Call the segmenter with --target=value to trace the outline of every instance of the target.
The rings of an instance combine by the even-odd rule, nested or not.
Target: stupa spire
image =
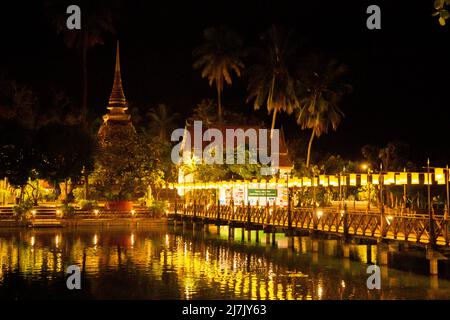
[[[120,64],[119,41],[117,41],[115,71],[113,85],[107,109],[110,111],[102,117],[105,123],[111,120],[115,122],[120,121],[130,122],[131,115],[127,114],[126,111],[128,108],[128,104],[123,91],[121,76]]]
[[[115,72],[113,85],[109,101],[108,109],[113,113],[123,113],[127,108],[127,102],[123,90],[121,76],[120,64],[119,41],[117,41],[116,54]]]

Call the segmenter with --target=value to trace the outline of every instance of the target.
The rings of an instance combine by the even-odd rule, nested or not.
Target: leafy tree
[[[100,137],[99,148],[96,158],[95,165],[95,169],[92,175],[93,188],[96,193],[105,197],[111,200],[127,200],[136,199],[143,195],[148,189],[148,187],[156,185],[162,181],[163,173],[155,149],[150,141],[140,138],[136,133],[134,127],[127,125],[117,125],[106,128],[105,134]]]
[[[165,142],[169,142],[170,131],[174,129],[176,125],[175,121],[179,116],[179,114],[171,112],[169,107],[164,104],[159,104],[156,109],[151,109],[147,112],[147,116],[150,121],[149,125],[155,132],[159,136],[160,141]]]
[[[30,129],[34,129],[38,123],[37,119],[39,114],[39,101],[36,92],[31,88],[12,80],[0,79],[0,119],[14,119],[23,127]]]
[[[50,181],[61,182],[65,181],[66,187],[66,195],[70,194],[68,187],[68,180],[71,180],[73,184],[77,183],[81,177],[84,169],[87,174],[94,168],[94,155],[96,144],[94,138],[86,133],[80,126],[73,126],[56,123],[49,123],[38,130],[35,140],[36,156],[37,162],[36,164],[39,176]]]
[[[16,121],[12,120],[4,121],[6,120],[0,122],[0,177],[6,177],[11,185],[21,189],[20,201],[22,201],[25,187],[33,169],[34,163],[34,155],[32,145],[32,132]]]
[[[434,7],[436,11],[431,15],[438,17],[438,21],[441,26],[445,26],[446,24],[446,20],[450,18],[450,14],[447,8],[450,4],[450,0],[435,0],[434,3]]]
[[[293,76],[293,66],[296,51],[296,47],[292,43],[293,31],[286,31],[283,27],[272,26],[265,34],[261,35],[262,44],[262,48],[257,49],[257,62],[248,70],[249,77],[247,102],[254,100],[254,109],[257,110],[265,103],[269,114],[272,113],[272,122],[271,129],[275,129],[276,114],[283,111],[289,114],[298,106],[298,101],[295,89],[295,80]]]
[[[52,22],[56,27],[57,35],[61,34],[67,47],[78,51],[81,55],[82,75],[82,103],[81,118],[83,125],[87,126],[88,100],[88,70],[87,55],[88,49],[104,43],[104,38],[105,34],[111,34],[115,33],[114,25],[118,17],[119,1],[103,0],[93,1],[87,0],[77,1],[77,5],[82,9],[82,25],[80,30],[69,30],[66,25],[67,16],[66,11],[67,7],[74,3],[70,1],[47,1],[45,4],[46,9],[50,14]]]
[[[205,126],[208,127],[213,123],[217,122],[217,113],[214,109],[216,108],[215,103],[212,99],[203,99],[194,109],[192,115],[187,119],[189,124],[193,124],[193,121],[202,121]]]
[[[204,44],[195,49],[193,53],[196,60],[192,66],[196,69],[201,69],[201,74],[202,78],[207,78],[210,86],[215,85],[217,91],[218,101],[218,119],[220,125],[223,117],[221,96],[225,81],[228,85],[232,85],[232,75],[233,71],[239,78],[241,75],[241,70],[245,67],[241,59],[243,54],[242,47],[243,43],[241,38],[232,30],[224,26],[216,28],[207,28],[204,32]]]
[[[311,149],[314,137],[320,137],[323,133],[327,133],[330,126],[336,130],[344,115],[339,105],[344,94],[350,92],[351,88],[348,84],[342,82],[342,78],[347,72],[347,67],[339,63],[335,60],[331,60],[325,63],[317,56],[313,55],[308,62],[299,73],[299,89],[300,104],[297,114],[297,123],[304,129],[311,129],[311,135],[308,147],[306,166],[309,167],[310,161]]]

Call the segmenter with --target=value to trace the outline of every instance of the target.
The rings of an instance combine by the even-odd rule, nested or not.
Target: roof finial
[[[116,57],[115,72],[113,86],[112,91],[110,96],[108,109],[113,113],[123,113],[127,108],[127,102],[123,90],[121,76],[120,65],[119,42],[117,40]]]

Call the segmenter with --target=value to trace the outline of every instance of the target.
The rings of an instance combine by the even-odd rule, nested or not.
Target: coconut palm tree
[[[249,73],[248,95],[247,102],[254,100],[254,109],[257,110],[265,103],[269,114],[272,113],[272,119],[271,130],[274,130],[277,113],[284,111],[289,114],[298,106],[298,101],[295,89],[295,80],[293,76],[293,68],[296,49],[292,42],[293,31],[289,30],[287,31],[281,27],[273,26],[264,34],[260,36],[263,44],[262,48],[257,49],[257,63],[250,68]]]
[[[51,17],[52,22],[56,27],[57,34],[63,36],[65,44],[69,48],[77,50],[81,54],[82,76],[82,101],[81,120],[84,126],[87,126],[88,98],[88,77],[87,54],[88,49],[104,43],[104,34],[115,34],[114,24],[118,17],[118,13],[119,1],[101,0],[97,1],[83,0],[77,3],[81,10],[81,30],[69,30],[66,25],[67,16],[66,11],[67,7],[73,3],[69,1],[56,1],[52,0],[46,2],[45,6]]]
[[[217,28],[207,28],[204,32],[204,43],[193,51],[193,54],[196,59],[193,65],[194,69],[201,69],[201,74],[202,78],[207,78],[210,86],[215,85],[217,91],[218,101],[218,119],[220,125],[223,116],[221,95],[224,87],[225,81],[228,85],[232,85],[232,75],[233,71],[239,78],[241,75],[241,70],[245,67],[241,59],[243,54],[242,47],[242,39],[233,31],[227,27],[222,26]]]
[[[146,114],[150,121],[150,127],[153,128],[160,138],[161,142],[169,142],[169,131],[175,127],[175,122],[179,115],[178,113],[174,113],[169,110],[171,109],[164,104],[159,104],[156,109],[152,108]]]
[[[311,129],[311,135],[308,146],[306,165],[309,168],[310,162],[311,149],[314,137],[320,137],[323,133],[327,133],[330,126],[336,130],[344,115],[339,106],[342,96],[351,90],[351,86],[342,82],[342,76],[347,73],[347,67],[339,63],[334,59],[324,63],[322,59],[318,56],[311,56],[307,61],[306,67],[300,70],[298,80],[298,91],[300,102],[297,114],[297,123],[304,129]]]

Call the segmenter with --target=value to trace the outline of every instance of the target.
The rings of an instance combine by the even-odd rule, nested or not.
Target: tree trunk
[[[312,144],[315,134],[315,129],[313,128],[310,140],[308,145],[307,158],[306,167],[309,167],[310,163],[311,150]]]
[[[278,110],[274,110],[273,113],[271,128],[270,138],[272,139],[273,133],[275,126],[277,111]]]
[[[220,127],[222,124],[222,112],[221,95],[221,91],[219,87],[217,87],[218,101],[218,120]]]
[[[68,179],[65,179],[65,204],[67,207],[68,203]]]
[[[88,74],[87,65],[87,45],[88,47],[87,38],[87,33],[85,30],[84,37],[84,38],[82,50],[82,59],[83,81],[83,89],[82,96],[83,94],[82,109],[81,118],[82,124],[84,128],[87,128],[87,112],[88,106],[87,108],[88,101],[87,94],[88,96],[87,89],[87,76],[88,78],[87,72]]]

